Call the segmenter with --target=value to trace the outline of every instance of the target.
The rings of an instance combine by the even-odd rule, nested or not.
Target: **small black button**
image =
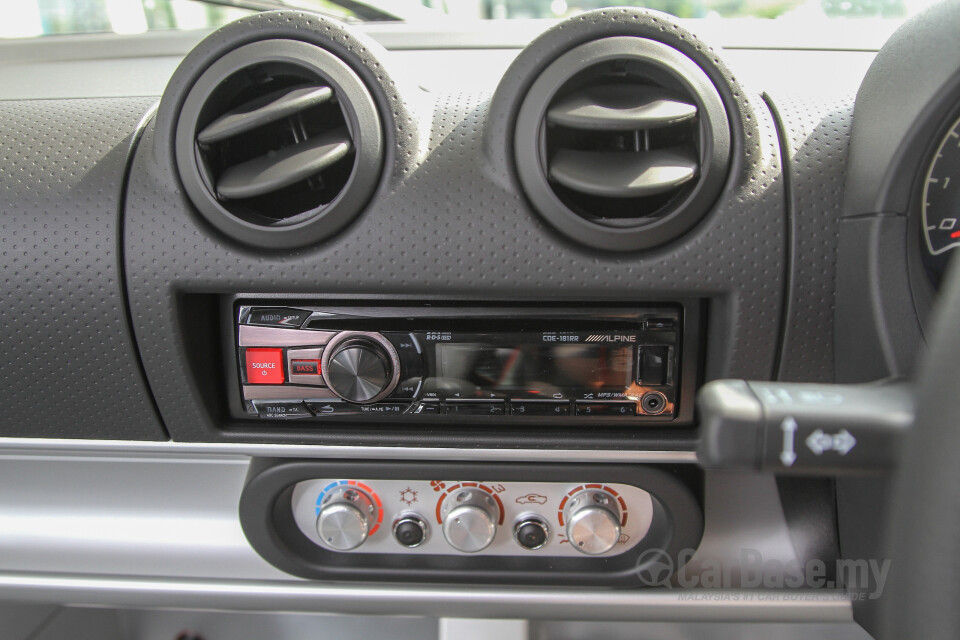
[[[308,418],[313,416],[304,403],[299,401],[255,401],[254,404],[260,418],[269,419],[287,419]]]
[[[632,401],[626,402],[587,402],[577,401],[576,406],[576,411],[578,416],[636,416],[636,403]]]
[[[443,409],[442,405],[438,402],[424,402],[417,405],[412,409],[411,413],[419,415],[421,414],[430,415],[435,415],[443,413],[442,409]]]
[[[668,352],[669,348],[665,346],[644,346],[640,348],[639,358],[640,362],[639,370],[640,376],[639,383],[648,386],[657,386],[666,384],[668,357]]]
[[[511,403],[511,414],[519,416],[567,416],[570,412],[570,407],[568,402],[555,402],[547,401],[541,402],[521,401],[513,400]]]
[[[645,326],[647,330],[654,331],[661,331],[672,330],[676,328],[676,323],[674,319],[670,318],[654,318],[646,320]]]
[[[294,328],[299,328],[303,323],[312,313],[308,311],[288,308],[255,308],[250,311],[246,320],[246,324],[251,325],[279,327]]]
[[[519,545],[528,550],[535,550],[541,548],[546,544],[548,535],[547,527],[541,522],[537,520],[528,520],[519,524],[515,530],[515,537]]]
[[[501,402],[447,402],[447,414],[470,415],[479,415],[500,416],[505,414],[505,405]]]
[[[411,378],[401,379],[395,389],[390,395],[391,398],[398,398],[411,399],[415,398],[419,389],[422,385],[422,377],[409,377]],[[401,364],[401,374],[405,375],[406,373]]]
[[[417,547],[424,541],[425,535],[425,527],[422,521],[417,518],[412,516],[408,516],[399,521],[394,528],[394,535],[397,541],[402,545],[408,547]]]

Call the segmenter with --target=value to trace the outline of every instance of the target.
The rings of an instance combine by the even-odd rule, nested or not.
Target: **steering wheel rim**
[[[881,596],[883,603],[881,637],[887,639],[955,640],[960,634],[960,557],[957,546],[960,541],[960,426],[955,411],[960,398],[960,269],[955,260],[941,288],[939,304],[934,314],[927,353],[922,357],[917,377],[915,425],[907,437],[901,466],[897,472],[892,507],[888,521],[887,555],[892,561],[888,588]]]

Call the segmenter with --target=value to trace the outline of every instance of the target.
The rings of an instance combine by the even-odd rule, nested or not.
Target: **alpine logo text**
[[[636,342],[636,335],[589,335],[584,341],[587,342]]]

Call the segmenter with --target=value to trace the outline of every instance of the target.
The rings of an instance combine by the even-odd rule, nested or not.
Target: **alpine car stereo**
[[[435,416],[455,416],[482,422],[608,420],[663,423],[677,420],[683,367],[693,364],[684,360],[683,330],[697,312],[682,306],[576,309],[563,308],[369,307],[337,308],[306,306],[269,306],[241,303],[236,306],[236,359],[242,411],[235,415],[271,420],[311,420],[358,419],[375,422],[430,419]]]

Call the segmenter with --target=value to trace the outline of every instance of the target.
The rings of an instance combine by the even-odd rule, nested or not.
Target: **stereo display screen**
[[[493,392],[511,393],[521,391],[534,394],[550,395],[576,389],[618,393],[625,391],[635,380],[634,355],[635,351],[632,345],[565,344],[517,344],[505,347],[502,340],[499,345],[480,342],[437,343],[436,348],[437,376],[441,385],[459,388],[475,387]]]

